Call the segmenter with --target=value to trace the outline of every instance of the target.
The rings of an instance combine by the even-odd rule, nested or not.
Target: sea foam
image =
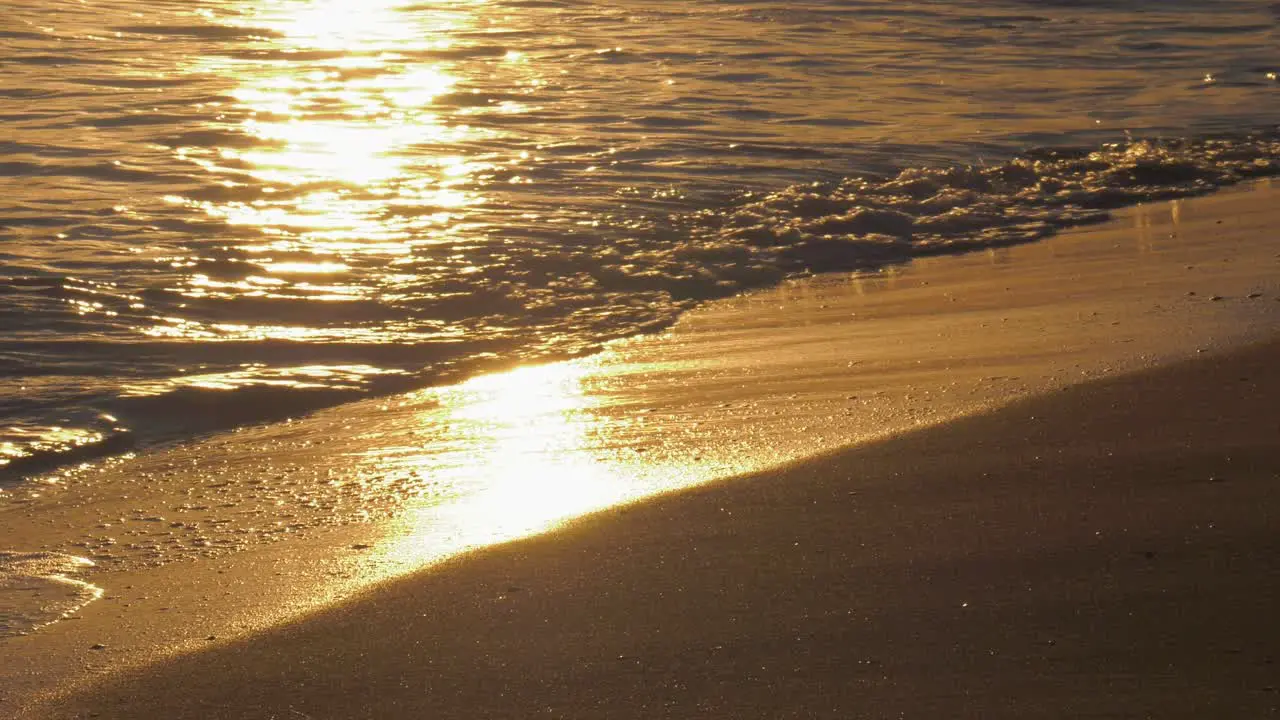
[[[0,552],[0,638],[23,635],[70,616],[103,595],[103,588],[70,576],[95,565],[89,559],[70,555],[46,552],[29,553]]]

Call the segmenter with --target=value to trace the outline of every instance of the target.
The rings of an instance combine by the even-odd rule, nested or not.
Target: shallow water
[[[48,552],[32,553],[0,552],[0,639],[26,634],[69,616],[102,595],[102,588],[70,576],[95,565],[83,557]]]
[[[1195,193],[1280,169],[1280,144],[1272,126],[1280,105],[1280,15],[1269,2],[814,2],[430,2],[327,0],[184,2],[10,2],[0,25],[0,113],[7,131],[0,143],[0,374],[0,453],[16,476],[84,454],[286,416],[378,392],[427,385],[477,368],[589,351],[608,339],[661,327],[696,302],[778,282],[789,274],[878,267],[920,255],[1028,241],[1143,199]]]
[[[1268,230],[1276,225],[1275,179],[1211,198],[1144,204],[1105,226],[1027,245],[914,262],[879,272],[803,279],[704,306],[684,315],[670,331],[617,342],[591,357],[483,375],[467,382],[342,405],[293,421],[251,428],[51,474],[0,494],[0,534],[12,548],[84,556],[98,565],[85,578],[107,589],[106,598],[30,639],[4,643],[9,663],[0,663],[0,685],[58,685],[50,657],[63,658],[66,678],[83,677],[86,648],[102,644],[101,663],[123,663],[237,637],[359,591],[370,584],[488,545],[548,530],[584,513],[917,429],[1082,382],[1274,336],[1280,314],[1276,252]],[[0,616],[47,619],[43,593],[32,597],[26,580],[21,588],[0,582]],[[863,487],[856,471],[847,480],[851,493]]]

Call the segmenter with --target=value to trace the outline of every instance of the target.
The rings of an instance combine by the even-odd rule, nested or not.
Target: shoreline
[[[1085,384],[997,410],[756,475],[694,488],[583,518],[554,532],[476,552],[267,633],[108,679],[29,717],[182,717],[251,718],[277,713],[309,717],[605,717],[776,716],[815,717],[1115,717],[1262,717],[1280,710],[1273,665],[1280,655],[1270,611],[1280,597],[1280,555],[1271,524],[1280,512],[1277,496],[1280,375],[1274,372],[1280,342]]]
[[[1109,224],[998,252],[930,259],[871,276],[817,278],[702,307],[665,334],[615,344],[605,354],[323,412],[304,420],[240,432],[107,465],[41,488],[41,497],[0,510],[0,533],[23,548],[91,555],[101,568],[87,577],[106,588],[104,599],[30,636],[0,641],[12,662],[0,670],[0,709],[184,653],[231,645],[363,594],[394,577],[476,556],[473,550],[552,530],[573,518],[702,483],[745,475],[936,425],[938,431],[1021,398],[1051,395],[1085,381],[1179,361],[1203,351],[1231,356],[1233,349],[1274,336],[1280,308],[1268,231],[1277,223],[1276,191],[1265,181],[1251,189],[1136,208]],[[558,479],[548,486],[526,482],[544,476]]]
[[[100,440],[73,445],[58,451],[11,457],[0,469],[0,490],[90,464],[108,462],[139,453],[162,453],[171,448],[201,442],[209,438],[342,409],[346,406],[368,404],[505,372],[526,365],[562,364],[610,352],[609,348],[629,342],[646,342],[682,324],[686,315],[698,315],[707,309],[730,305],[743,298],[785,293],[788,287],[826,277],[862,276],[870,278],[901,273],[903,268],[939,261],[946,262],[981,254],[1000,256],[1015,248],[1040,244],[1065,235],[1087,234],[1095,228],[1115,225],[1120,219],[1143,213],[1145,208],[1270,187],[1278,180],[1275,174],[1243,175],[1223,184],[1193,188],[1186,185],[1152,200],[1087,208],[1100,217],[1065,223],[1033,238],[959,249],[943,248],[879,262],[864,270],[787,275],[773,285],[745,286],[728,296],[711,296],[681,310],[675,316],[620,338],[586,343],[590,350],[569,351],[533,359],[499,360],[491,364],[471,359],[430,376],[430,385],[402,382],[408,375],[404,369],[384,369],[370,376],[367,393],[341,388],[314,389],[287,402],[292,408],[280,406],[258,417],[251,413],[239,418],[246,407],[273,405],[272,392],[259,386],[260,402],[252,402],[247,385],[239,399],[224,391],[202,391],[196,383],[163,396],[186,406],[184,414],[169,408],[159,411],[169,422],[186,426],[179,432],[149,428],[80,428],[76,432],[104,433]],[[121,414],[130,404],[148,396],[120,397],[104,402],[109,413]],[[497,359],[501,354],[488,352],[480,354]],[[203,415],[200,421],[191,421],[193,415]],[[204,378],[216,383],[217,374]]]

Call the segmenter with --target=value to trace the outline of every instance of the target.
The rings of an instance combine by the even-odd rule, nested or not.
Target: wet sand
[[[295,422],[220,436],[83,471],[0,508],[0,533],[17,549],[91,555],[100,565],[86,577],[106,593],[69,619],[0,643],[0,717],[571,717],[1190,716],[1266,716],[1275,703],[1268,609],[1274,602],[1274,515],[1277,318],[1276,192],[1266,182],[1248,190],[1125,210],[1113,222],[1026,247],[921,262],[870,276],[814,278],[697,309],[669,332],[619,344],[600,356],[327,411]],[[435,562],[472,548],[532,534],[597,508],[734,475],[739,478],[593,516],[538,538]],[[53,705],[30,707],[47,691],[64,695]],[[401,500],[434,487],[416,506]]]
[[[554,533],[474,553],[294,624],[249,639],[109,679],[32,717],[172,718],[785,717],[1270,717],[1280,711],[1280,540],[1279,343],[1070,388],[996,411],[746,478],[690,490],[590,517]]]

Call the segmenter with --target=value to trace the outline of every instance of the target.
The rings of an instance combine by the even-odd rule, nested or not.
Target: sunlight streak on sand
[[[420,413],[419,422],[433,437],[437,431],[451,434],[455,444],[441,453],[435,444],[389,452],[381,447],[375,461],[383,472],[399,470],[423,473],[459,492],[456,502],[440,503],[437,497],[409,511],[385,552],[386,562],[416,567],[468,548],[492,544],[548,530],[566,520],[655,492],[654,476],[668,475],[669,488],[693,483],[699,468],[655,465],[625,441],[626,420],[598,411],[609,396],[586,386],[600,380],[598,363],[590,360],[522,368],[497,375],[483,376],[456,386],[437,390],[439,408]]]

